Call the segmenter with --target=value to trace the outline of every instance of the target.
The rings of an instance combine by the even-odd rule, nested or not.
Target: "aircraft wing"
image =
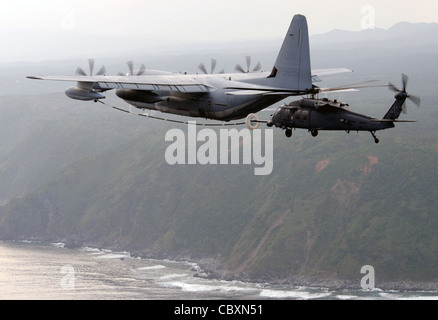
[[[193,78],[191,77],[184,76],[174,75],[142,76],[27,76],[28,79],[55,81],[78,82],[80,87],[91,87],[95,89],[105,90],[118,89],[127,89],[149,91],[156,91],[161,90],[170,91],[174,91],[182,93],[204,93],[209,92],[209,87]]]

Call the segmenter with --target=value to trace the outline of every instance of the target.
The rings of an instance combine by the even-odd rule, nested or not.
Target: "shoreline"
[[[217,259],[209,258],[203,258],[195,259],[191,257],[178,255],[174,256],[143,251],[130,251],[125,248],[121,248],[118,246],[107,246],[103,247],[92,243],[79,243],[76,241],[52,241],[36,239],[30,240],[0,240],[0,242],[11,243],[22,243],[46,245],[74,250],[79,249],[90,248],[102,251],[109,251],[115,254],[120,253],[126,254],[133,259],[142,259],[162,261],[167,261],[190,264],[193,266],[194,277],[210,280],[229,281],[239,281],[245,283],[265,283],[270,285],[294,287],[304,287],[314,289],[357,291],[363,291],[360,284],[360,278],[354,281],[346,279],[319,279],[303,276],[292,276],[287,279],[278,279],[266,277],[256,277],[243,274],[238,275],[234,274],[225,268]],[[429,292],[434,293],[438,292],[438,282],[416,282],[408,280],[404,281],[383,281],[381,282],[376,279],[375,289],[368,291],[410,292],[425,293]]]
[[[340,279],[316,279],[311,277],[301,276],[294,276],[287,279],[261,278],[246,276],[235,275],[224,270],[224,268],[219,265],[219,267],[215,266],[216,262],[206,262],[202,260],[196,262],[206,274],[206,279],[212,279],[230,281],[255,282],[258,283],[268,283],[272,285],[317,288],[321,288],[329,290],[343,290],[366,291],[361,288],[360,278],[356,280]],[[386,291],[409,292],[438,292],[438,282],[416,282],[407,280],[405,281],[385,281],[379,282],[377,278],[376,281],[375,288],[369,291]]]

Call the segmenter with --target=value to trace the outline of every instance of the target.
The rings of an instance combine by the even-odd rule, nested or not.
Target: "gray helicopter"
[[[406,90],[408,78],[404,73],[402,75],[403,90],[397,88],[390,82],[388,86],[390,90],[397,92],[394,103],[384,117],[380,119],[357,113],[348,110],[349,104],[337,101],[337,100],[306,98],[289,103],[278,108],[269,121],[258,121],[255,118],[251,119],[255,122],[266,122],[269,127],[276,127],[285,130],[286,137],[292,137],[292,130],[297,128],[302,129],[308,129],[312,136],[317,137],[320,130],[341,130],[350,133],[350,131],[367,131],[371,133],[376,143],[379,143],[379,139],[375,136],[377,131],[395,127],[395,122],[417,122],[408,120],[398,120],[401,113],[406,111],[405,101],[409,98],[415,105],[420,106],[420,97],[409,95]]]

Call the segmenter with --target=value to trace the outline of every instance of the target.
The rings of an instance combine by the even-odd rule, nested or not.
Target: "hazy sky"
[[[254,39],[281,38],[294,14],[300,13],[307,16],[310,34],[324,33],[334,29],[358,30],[371,24],[378,28],[386,29],[400,21],[419,22],[438,22],[438,0],[317,0],[198,0],[96,0],[92,1],[78,0],[7,0],[0,3],[0,28],[8,30],[18,28],[35,32],[46,30],[64,32],[86,32],[95,34],[132,35],[141,35],[159,39],[179,39],[186,36],[195,41],[216,40],[236,40],[250,38]]]
[[[169,45],[184,50],[186,44],[203,44],[247,40],[279,40],[283,38],[294,15],[299,13],[307,16],[310,34],[320,34],[336,29],[357,31],[366,28],[373,27],[387,29],[400,21],[417,22],[438,22],[438,0],[299,0],[115,0],[6,0],[0,2],[0,38],[3,46],[0,52],[0,63],[19,60],[34,61],[52,59],[95,57],[146,48],[147,53],[164,46],[168,50]]]

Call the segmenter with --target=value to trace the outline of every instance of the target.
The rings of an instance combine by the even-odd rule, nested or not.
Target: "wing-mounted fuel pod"
[[[76,87],[71,87],[66,90],[65,93],[69,98],[76,100],[86,101],[90,101],[103,99],[106,97],[101,94],[93,90],[93,83],[78,82]]]

